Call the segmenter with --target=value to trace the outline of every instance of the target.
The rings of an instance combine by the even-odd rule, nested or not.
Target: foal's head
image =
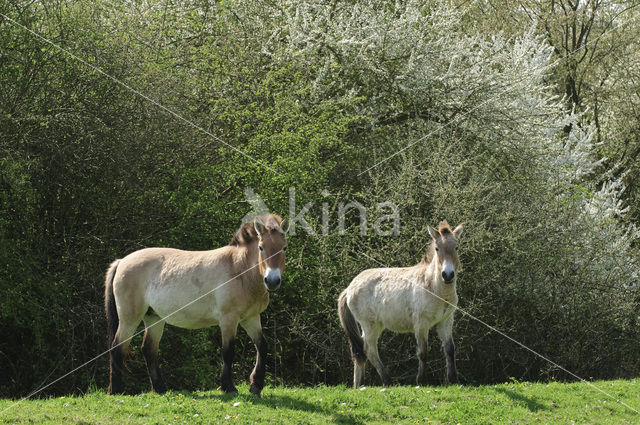
[[[282,228],[286,225],[281,218],[276,215],[271,214],[267,216],[256,217],[254,221],[254,228],[258,236],[259,259],[258,260],[260,273],[267,289],[271,291],[279,288],[281,284],[281,276],[284,271],[285,263],[285,252],[287,247],[286,236],[286,230]]]
[[[432,260],[435,256],[437,268],[436,273],[440,274],[446,283],[453,283],[456,273],[460,265],[458,254],[458,241],[463,229],[462,225],[458,226],[452,231],[447,221],[442,221],[439,225],[437,230],[428,225],[428,230],[433,240],[425,259]]]

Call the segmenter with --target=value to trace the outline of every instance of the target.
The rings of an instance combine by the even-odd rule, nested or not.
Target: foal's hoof
[[[258,397],[261,397],[261,393],[262,389],[253,384],[251,384],[250,387],[250,393]]]

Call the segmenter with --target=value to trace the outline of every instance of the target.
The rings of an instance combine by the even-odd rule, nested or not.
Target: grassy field
[[[239,386],[240,394],[236,396],[226,396],[217,391],[195,392],[170,392],[162,396],[150,393],[133,396],[108,396],[103,392],[95,392],[80,396],[37,399],[24,401],[0,414],[0,424],[164,424],[257,423],[374,423],[494,424],[498,423],[565,424],[578,423],[601,424],[640,424],[640,415],[583,383],[564,384],[513,383],[490,386],[474,387],[393,387],[385,389],[378,387],[364,387],[356,390],[340,387],[289,388],[283,387],[266,387],[262,399],[250,396],[247,386]],[[640,379],[593,382],[596,386],[640,411]],[[9,408],[16,401],[0,399],[0,411]]]

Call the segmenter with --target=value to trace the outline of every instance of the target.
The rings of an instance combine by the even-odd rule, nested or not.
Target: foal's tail
[[[114,343],[115,336],[119,325],[119,320],[116,305],[113,289],[113,282],[115,273],[120,260],[115,260],[110,266],[106,274],[105,281],[105,310],[107,321],[107,326],[108,348],[111,348]]]
[[[340,294],[338,301],[338,311],[341,324],[348,337],[353,360],[360,363],[366,360],[366,356],[364,352],[364,343],[362,339],[358,325],[354,317],[347,304],[346,294],[346,290]]]

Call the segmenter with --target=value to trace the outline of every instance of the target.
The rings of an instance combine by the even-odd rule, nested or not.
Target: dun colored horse
[[[338,309],[341,323],[348,336],[354,367],[354,388],[362,384],[367,359],[375,366],[385,386],[391,385],[391,379],[379,356],[377,344],[379,336],[386,329],[402,333],[414,333],[417,341],[417,351],[419,362],[417,381],[418,385],[425,384],[426,378],[425,368],[429,330],[435,326],[442,343],[446,358],[448,379],[450,383],[458,383],[452,334],[455,307],[457,303],[456,281],[459,264],[458,253],[458,239],[462,231],[462,224],[452,231],[447,222],[442,221],[437,231],[429,226],[428,230],[433,240],[421,262],[413,267],[368,269],[359,274],[341,294],[338,301]]]
[[[234,342],[238,324],[244,328],[256,346],[257,356],[255,367],[250,378],[250,391],[259,396],[264,385],[266,344],[262,336],[260,313],[265,310],[269,302],[269,291],[275,290],[281,285],[281,274],[284,269],[286,242],[282,221],[277,215],[266,215],[246,224],[237,230],[228,246],[208,251],[185,251],[167,248],[154,248],[142,249],[112,263],[106,274],[105,304],[110,348],[110,379],[109,394],[123,392],[122,374],[124,359],[129,352],[130,339],[141,321],[144,321],[145,330],[142,348],[153,390],[159,393],[167,391],[158,366],[158,348],[165,323],[184,328],[195,329],[219,325],[221,329],[223,365],[221,375],[221,389],[229,394],[237,392],[232,380],[231,367],[234,355]]]

